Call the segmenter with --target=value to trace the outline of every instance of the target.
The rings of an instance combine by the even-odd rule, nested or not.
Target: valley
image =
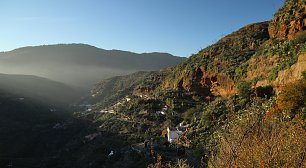
[[[0,167],[35,168],[111,168],[124,167],[172,168],[183,168],[256,167],[306,167],[306,24],[306,0],[286,0],[283,5],[275,14],[273,20],[249,24],[223,37],[215,43],[201,50],[187,58],[177,57],[170,54],[153,52],[140,54],[117,50],[106,50],[83,44],[62,44],[19,48],[8,52],[0,53],[0,118]]]

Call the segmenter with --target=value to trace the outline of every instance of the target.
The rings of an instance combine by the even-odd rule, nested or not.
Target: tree
[[[250,98],[252,92],[251,87],[251,83],[249,82],[242,81],[244,82],[240,82],[237,87],[238,91],[238,94],[241,99],[245,102],[247,102],[251,99]]]

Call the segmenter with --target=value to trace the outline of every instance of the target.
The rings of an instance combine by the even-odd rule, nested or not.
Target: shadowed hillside
[[[0,74],[0,90],[14,95],[20,98],[26,98],[24,99],[30,98],[43,103],[55,106],[67,106],[72,103],[80,99],[82,94],[84,94],[84,90],[74,87],[68,86],[68,85],[43,78],[29,75],[14,75]]]

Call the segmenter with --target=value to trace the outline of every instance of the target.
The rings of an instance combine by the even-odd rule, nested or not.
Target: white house
[[[177,128],[171,128],[167,127],[167,134],[168,142],[172,143],[176,143],[178,139],[184,132],[180,130]]]

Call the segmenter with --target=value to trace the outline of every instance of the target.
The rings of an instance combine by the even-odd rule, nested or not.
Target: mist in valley
[[[91,95],[91,91],[95,85],[105,79],[130,74],[139,71],[158,71],[162,68],[170,67],[182,62],[184,58],[174,56],[164,53],[148,53],[140,54],[117,50],[104,50],[92,46],[81,44],[61,44],[59,45],[54,45],[30,47],[26,47],[0,53],[0,133],[3,137],[0,143],[0,151],[5,153],[0,154],[0,167],[7,166],[12,160],[16,166],[25,167],[29,166],[48,167],[54,167],[54,162],[51,158],[70,158],[71,156],[65,154],[69,148],[73,149],[75,155],[83,156],[83,153],[92,149],[77,149],[81,146],[85,146],[82,138],[95,130],[95,126],[85,120],[79,119],[75,116],[76,112],[89,110],[90,106],[88,99]],[[101,144],[108,148],[108,143],[113,143],[117,135],[112,135],[106,132],[108,140]],[[119,138],[114,144],[125,144],[127,143]],[[87,156],[88,162],[92,156]],[[76,163],[70,163],[71,166]]]
[[[139,71],[157,71],[162,68],[174,66],[185,59],[180,57],[175,57],[169,54],[163,53],[149,53],[139,54],[117,50],[104,50],[92,46],[81,44],[68,44],[66,45],[62,44],[60,45],[55,45],[31,47],[26,47],[7,52],[0,53],[0,72],[6,74],[17,74],[32,75],[49,79],[86,90],[90,90],[94,84],[104,79],[112,77],[125,75]]]

